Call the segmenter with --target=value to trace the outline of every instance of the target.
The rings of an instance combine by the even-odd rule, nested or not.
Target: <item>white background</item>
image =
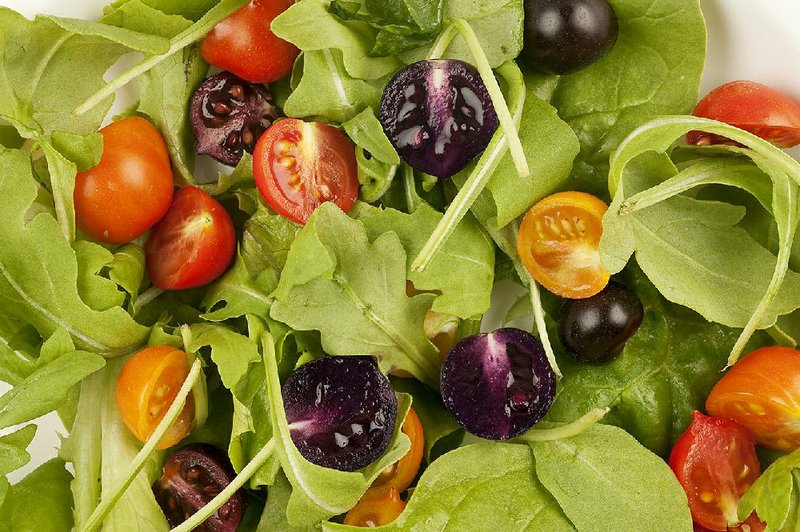
[[[791,95],[800,103],[800,4],[800,0],[700,0],[709,27],[708,58],[701,91],[702,95],[724,82],[739,79],[747,79],[764,83]],[[41,12],[80,18],[96,18],[101,15],[103,6],[111,0],[0,0],[0,6],[10,7],[29,17]],[[60,431],[63,435],[63,428],[56,415],[52,414],[36,421],[40,426],[37,435],[29,449],[32,459],[29,465],[10,476],[12,483],[40,464],[56,455]],[[0,394],[9,388],[0,382]],[[16,429],[0,430],[0,436]],[[796,149],[792,152],[796,157],[800,151]]]

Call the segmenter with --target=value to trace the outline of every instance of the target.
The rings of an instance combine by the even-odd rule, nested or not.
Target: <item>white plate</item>
[[[800,31],[800,2],[796,0],[702,0],[702,7],[707,19],[709,32],[707,63],[702,86],[701,95],[724,82],[736,79],[747,79],[765,83],[790,95],[800,102]],[[111,0],[0,0],[0,6],[10,7],[29,17],[42,12],[78,18],[96,18],[101,15],[103,6]],[[59,435],[65,435],[64,427],[53,413],[34,421],[40,428],[28,450],[32,458],[28,465],[10,476],[12,483],[21,478],[37,466],[55,456],[60,442]],[[0,394],[10,387],[0,382]],[[13,431],[13,427],[0,431],[0,435]],[[800,156],[800,150],[794,149],[792,154]]]

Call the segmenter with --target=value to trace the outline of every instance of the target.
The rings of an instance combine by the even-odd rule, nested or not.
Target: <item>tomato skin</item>
[[[673,447],[668,463],[686,492],[694,523],[713,531],[723,531],[739,525],[737,510],[739,500],[761,474],[760,464],[755,452],[755,440],[748,430],[735,421],[728,419],[708,416],[695,412],[690,426]]]
[[[392,489],[401,492],[408,488],[416,477],[423,458],[424,448],[424,432],[420,419],[412,407],[409,411],[401,430],[411,439],[411,447],[405,456],[394,464],[386,468],[362,497],[362,499],[377,498],[383,497]]]
[[[392,488],[382,496],[375,498],[363,498],[345,515],[344,524],[346,525],[371,528],[386,525],[392,522],[402,513],[406,506],[400,497],[399,493],[396,489]]]
[[[190,186],[177,191],[173,202],[164,218],[155,226],[145,246],[146,263],[148,274],[153,285],[164,290],[180,290],[198,287],[210,283],[224,273],[234,257],[236,241],[235,230],[231,219],[225,208],[205,192],[196,187]]]
[[[517,239],[517,251],[525,267],[535,280],[552,293],[568,299],[584,299],[598,294],[609,283],[610,275],[602,266],[598,249],[602,231],[602,218],[608,207],[604,202],[594,196],[581,192],[570,191],[557,193],[543,199],[530,208],[523,219]]]
[[[152,434],[177,395],[190,370],[186,353],[170,346],[152,346],[143,349],[133,355],[124,365],[118,377],[116,387],[116,402],[121,418],[133,435],[142,442],[146,441]],[[173,446],[190,433],[194,415],[194,401],[190,393],[183,409],[176,420],[159,442],[157,449],[163,449]]]
[[[706,407],[709,413],[734,419],[750,430],[761,445],[788,453],[800,448],[800,351],[783,347],[767,347],[755,350],[737,362],[715,386],[707,398]]]
[[[133,240],[151,228],[167,212],[173,196],[173,177],[167,147],[160,133],[150,122],[140,117],[129,117],[110,124],[99,131],[104,141],[102,158],[97,166],[76,175],[74,194],[76,221],[79,228],[93,239],[112,244],[121,244]]]
[[[331,201],[348,213],[357,198],[359,188],[355,150],[346,136],[337,129],[327,124],[305,122],[295,119],[284,119],[273,124],[261,137],[255,147],[253,168],[256,185],[269,206],[282,216],[296,223],[305,224],[315,209],[324,202]]]
[[[271,21],[294,4],[293,0],[251,0],[250,2],[218,23],[207,36],[201,46],[201,54],[207,62],[221,69],[231,72],[244,79],[253,83],[271,83],[289,75],[300,50],[292,44],[274,35],[270,28]]]
[[[750,81],[734,81],[722,85],[713,90],[701,100],[693,112],[695,116],[717,120],[743,129],[780,147],[787,148],[800,144],[800,105],[784,94],[768,86]],[[687,134],[687,142],[700,145],[717,144],[736,144],[726,138],[696,131]]]

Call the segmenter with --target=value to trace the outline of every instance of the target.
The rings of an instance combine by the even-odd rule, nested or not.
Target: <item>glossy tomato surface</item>
[[[144,442],[151,436],[171,405],[189,373],[189,365],[186,353],[170,346],[151,346],[137,352],[125,363],[118,377],[116,388],[116,401],[119,412],[126,426],[137,439]],[[183,409],[176,420],[159,442],[157,449],[163,449],[174,445],[189,434],[194,416],[194,406],[193,397],[190,393]]]
[[[327,124],[305,122],[295,119],[285,119],[274,123],[258,141],[254,154],[254,173],[256,185],[268,204],[279,214],[296,223],[304,224],[318,206],[327,201],[335,202],[345,213],[351,209],[358,195],[357,163],[354,149],[345,135],[337,129]]]
[[[424,434],[422,424],[413,407],[409,411],[401,431],[408,436],[411,441],[411,447],[405,456],[397,462],[387,467],[374,482],[363,498],[383,497],[391,488],[401,492],[408,488],[416,477],[420,467],[424,451]]]
[[[707,416],[695,411],[690,427],[677,441],[670,455],[669,464],[686,493],[694,522],[710,530],[724,531],[739,524],[737,509],[739,500],[761,474],[760,464],[755,452],[755,440],[748,430],[733,420]]]
[[[598,249],[602,231],[602,218],[608,206],[601,200],[587,193],[570,191],[553,194],[536,203],[524,216],[517,240],[517,251],[525,267],[534,279],[552,293],[569,299],[582,299],[597,295],[608,283],[610,276],[601,263]]]
[[[103,138],[103,153],[99,164],[91,169],[77,173],[74,194],[76,221],[79,228],[93,239],[112,244],[126,243],[141,235],[161,219],[169,207],[173,196],[173,178],[167,146],[158,130],[149,121],[139,117],[129,117],[112,123],[98,131]]]
[[[227,269],[235,254],[236,236],[232,220],[223,206],[199,188],[189,186],[178,191],[172,204],[164,218],[155,226],[145,246],[146,266],[152,284],[158,288],[172,290],[187,289],[205,285],[216,279]]]
[[[788,148],[800,144],[800,105],[785,94],[765,85],[750,81],[733,81],[717,87],[701,100],[693,112],[695,116],[713,119],[741,128],[780,147]],[[733,142],[722,137],[701,132],[690,132],[687,136],[687,141],[692,144],[732,144]]]
[[[761,445],[789,453],[800,447],[800,351],[783,347],[768,347],[756,350],[737,362],[712,390],[706,401],[706,409],[713,415],[734,419],[751,431]]]
[[[374,498],[364,498],[346,514],[344,521],[345,525],[374,528],[392,523],[403,511],[406,505],[399,496],[399,492],[395,489],[390,489],[381,496]]]
[[[291,0],[251,0],[247,4],[218,23],[207,36],[201,46],[201,53],[206,61],[215,66],[233,73],[246,80],[255,83],[270,83],[286,77],[291,71],[295,60],[300,52],[294,45],[275,36],[270,27],[273,20],[295,2]]]

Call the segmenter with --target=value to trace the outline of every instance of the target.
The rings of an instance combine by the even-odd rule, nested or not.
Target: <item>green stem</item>
[[[164,290],[153,286],[141,293],[131,305],[132,316],[135,317],[142,308],[154,300],[162,294]]]
[[[466,42],[476,64],[477,69],[486,87],[498,118],[501,127],[508,140],[510,152],[519,176],[524,178],[530,176],[530,171],[522,145],[514,121],[506,103],[501,89],[495,77],[492,69],[477,37],[469,23],[461,18],[453,22],[458,28],[459,32]]]
[[[782,329],[777,325],[775,325],[766,330],[766,331],[775,342],[777,344],[785,347],[796,348],[798,344],[796,339]]]
[[[545,320],[545,316],[538,284],[525,269],[532,307],[534,320],[540,340],[543,345],[547,359],[558,380],[563,376],[558,365],[552,345],[550,341]]]
[[[606,407],[592,410],[577,420],[559,427],[550,429],[540,429],[534,428],[523,434],[517,439],[527,442],[545,442],[566,439],[579,435],[601,420],[611,409]]]
[[[413,168],[405,164],[403,168],[404,180],[404,187],[409,214],[413,214],[419,207],[421,203],[421,199],[417,193],[416,189],[414,172]]]
[[[187,398],[202,370],[200,359],[196,358],[188,375],[171,405],[153,433],[133,460],[123,476],[124,480],[107,496],[103,496],[100,503],[91,514],[81,532],[89,532],[100,526],[104,518],[124,493],[143,468],[145,464],[166,432],[175,421],[182,411],[186,402]]]
[[[238,490],[242,488],[273,454],[275,449],[275,441],[271,438],[254,457],[233,480],[229,485],[203,507],[181,524],[172,530],[172,532],[187,532],[194,529],[200,525],[226,503],[234,494]]]
[[[412,264],[412,271],[422,271],[427,267],[455,230],[460,222],[483,191],[506,152],[508,145],[508,138],[503,130],[496,132],[491,142],[464,184],[447,209],[442,219],[438,224]],[[514,132],[521,120],[526,94],[524,82],[521,72],[513,63],[509,62],[501,66],[498,72],[506,80],[509,87],[509,97],[513,114]]]
[[[458,33],[458,28],[453,24],[448,24],[437,39],[428,55],[428,60],[434,60],[442,58],[455,37]]]

